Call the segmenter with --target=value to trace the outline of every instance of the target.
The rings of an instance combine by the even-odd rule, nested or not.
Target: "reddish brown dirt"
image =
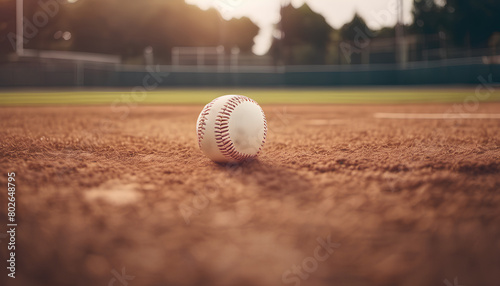
[[[410,106],[264,106],[270,126],[268,141],[259,160],[237,166],[217,165],[204,157],[198,149],[194,129],[200,106],[137,107],[125,118],[120,118],[107,107],[0,108],[0,184],[6,189],[6,172],[16,172],[18,229],[17,271],[15,280],[6,277],[6,240],[1,241],[1,285],[216,285],[452,285],[456,276],[459,285],[499,285],[500,275],[500,120],[411,120],[373,119],[374,112],[446,112],[450,105]],[[0,225],[3,233],[6,223],[6,190],[1,191]],[[482,103],[477,113],[500,113],[500,103]],[[327,252],[318,245],[328,237],[337,244]],[[123,269],[129,277],[123,284],[115,277]]]

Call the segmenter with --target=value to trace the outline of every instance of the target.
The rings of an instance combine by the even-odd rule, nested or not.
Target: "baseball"
[[[232,162],[234,163],[256,158],[264,145],[267,133],[267,124],[264,112],[257,102],[247,97],[240,95],[225,95],[215,99],[204,107],[197,120],[197,135],[199,147],[206,156],[215,162],[224,163]]]

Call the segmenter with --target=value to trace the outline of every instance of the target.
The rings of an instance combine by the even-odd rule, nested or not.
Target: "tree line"
[[[26,49],[55,50],[63,50],[121,55],[125,61],[131,61],[142,56],[146,47],[152,48],[159,62],[168,63],[172,47],[185,46],[191,47],[206,46],[223,46],[228,50],[237,46],[240,51],[250,53],[254,43],[253,39],[259,33],[259,28],[248,18],[224,20],[215,9],[203,10],[193,5],[188,5],[182,0],[105,0],[80,0],[73,3],[63,0],[41,0],[39,1],[24,1],[24,40]],[[0,55],[14,52],[16,25],[15,0],[0,0]]]
[[[25,48],[45,50],[63,50],[121,55],[124,61],[132,62],[141,58],[146,47],[152,48],[157,62],[169,64],[172,46],[224,46],[227,52],[237,46],[242,53],[251,53],[255,37],[259,32],[259,27],[248,18],[224,20],[216,9],[202,10],[196,6],[187,4],[182,0],[81,0],[77,1],[57,0],[42,0],[38,1],[24,1],[24,34]],[[396,27],[385,27],[375,31],[370,29],[363,18],[356,14],[351,21],[337,30],[331,27],[323,16],[305,4],[299,8],[289,5],[281,8],[281,19],[276,27],[269,53],[277,63],[290,64],[323,64],[332,62],[332,50],[336,51],[336,58],[341,53],[358,54],[362,40],[392,37],[396,35]],[[500,0],[415,0],[412,7],[413,22],[401,28],[405,35],[419,35],[420,49],[433,48],[433,41],[426,41],[426,35],[440,35],[452,46],[461,49],[482,48],[496,50],[500,45]],[[15,50],[16,37],[15,0],[0,0],[0,59]]]
[[[377,30],[370,29],[363,18],[359,14],[355,14],[351,21],[345,24],[338,30],[333,29],[322,15],[314,12],[305,4],[297,9],[290,5],[281,8],[281,20],[276,27],[281,31],[274,39],[270,52],[277,61],[286,64],[308,64],[341,63],[346,61],[342,58],[348,58],[347,62],[351,64],[351,56],[360,58],[363,51],[368,45],[370,41],[375,41],[379,39],[396,38],[398,25],[391,27],[383,27]],[[500,1],[496,0],[414,0],[412,10],[413,18],[411,24],[399,26],[403,35],[407,37],[414,36],[416,44],[413,52],[417,54],[427,49],[447,48],[460,50],[473,49],[481,49],[488,50],[489,55],[494,54],[500,51]],[[395,62],[397,54],[397,43],[395,39],[393,54],[389,55]],[[421,60],[421,55],[415,55],[416,60]],[[385,57],[383,63],[392,59]]]

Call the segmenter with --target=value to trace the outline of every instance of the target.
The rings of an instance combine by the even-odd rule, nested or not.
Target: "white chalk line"
[[[385,119],[500,119],[500,114],[491,114],[469,113],[374,113],[374,118]]]
[[[307,121],[308,125],[315,125],[319,126],[324,125],[337,125],[344,124],[345,122],[345,120],[333,119],[313,119]]]

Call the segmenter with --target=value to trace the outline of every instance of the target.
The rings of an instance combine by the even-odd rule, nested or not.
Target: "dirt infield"
[[[240,165],[218,165],[205,158],[198,149],[194,125],[202,106],[177,106],[137,107],[122,118],[107,107],[0,108],[0,181],[3,190],[7,189],[7,172],[16,172],[17,219],[16,279],[6,278],[7,239],[1,238],[1,285],[138,285],[466,285],[498,285],[500,279],[500,120],[490,119],[375,119],[374,112],[436,113],[449,111],[450,105],[347,106],[264,106],[270,128],[266,145],[259,160]],[[500,113],[500,103],[481,103],[477,113]],[[6,191],[2,191],[0,224],[3,234],[6,226]]]

